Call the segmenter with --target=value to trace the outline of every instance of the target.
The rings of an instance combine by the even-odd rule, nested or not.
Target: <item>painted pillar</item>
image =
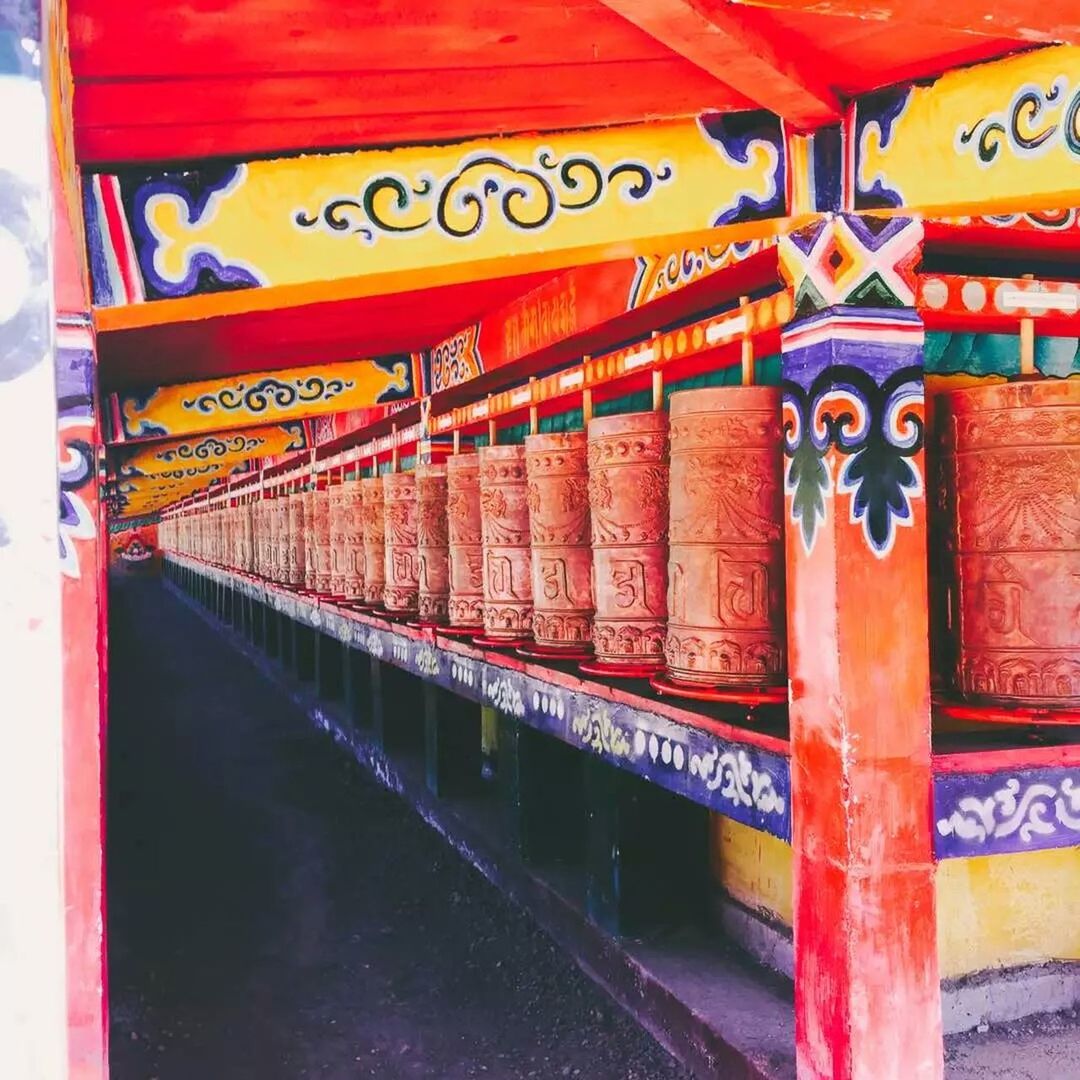
[[[906,218],[874,219],[835,215],[782,239],[781,267],[795,290],[796,316],[783,336],[783,400],[787,589],[792,772],[796,1037],[799,1080],[930,1080],[943,1074],[932,842],[926,514],[923,418],[923,327],[914,309],[914,272],[922,237],[922,223]]]
[[[0,148],[0,410],[8,445],[18,449],[6,465],[0,491],[0,655],[4,672],[3,707],[7,744],[0,758],[0,847],[5,857],[0,897],[0,1044],[4,1077],[68,1077],[69,1071],[65,950],[64,736],[62,581],[59,564],[57,416],[52,280],[55,247],[49,233],[54,187],[49,174],[50,89],[45,83],[51,72],[40,6],[33,3],[0,3],[0,114],[6,118]]]

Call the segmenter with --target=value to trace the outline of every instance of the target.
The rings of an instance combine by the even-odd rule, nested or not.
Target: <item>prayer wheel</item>
[[[540,651],[579,653],[591,646],[593,604],[588,485],[587,438],[584,432],[530,435],[525,439],[525,451],[531,544],[531,573],[533,604],[532,634]]]
[[[349,479],[342,484],[343,498],[342,526],[343,530],[343,582],[342,595],[348,601],[355,603],[364,600],[365,564],[364,539],[365,531],[363,482],[359,479]]]
[[[943,412],[945,482],[952,495],[949,539],[952,557],[955,687],[969,700],[997,705],[1073,710],[1080,702],[1080,383],[1048,379],[978,387],[951,393],[938,406]]]
[[[316,492],[313,488],[302,492],[304,542],[303,549],[303,587],[306,592],[316,592],[317,568],[317,548],[315,534],[315,508]]]
[[[669,475],[667,414],[658,411],[611,416],[592,420],[588,428],[588,464],[595,609],[593,639],[597,663],[617,668],[658,670],[663,667],[667,613],[668,503]]]
[[[333,596],[342,598],[345,594],[345,568],[347,528],[346,523],[348,489],[340,483],[328,488],[328,524],[330,555],[330,568],[329,593]]]
[[[455,628],[480,630],[483,625],[483,608],[484,588],[479,455],[470,453],[455,455],[447,460],[447,497],[449,584],[448,612],[450,625]]]
[[[483,618],[485,637],[493,640],[514,641],[531,636],[532,617],[531,559],[525,454],[524,446],[490,446],[479,449],[484,593]]]
[[[277,580],[278,527],[277,500],[268,498],[265,494],[261,503],[264,535],[263,540],[263,576],[268,580],[273,581]]]
[[[328,487],[322,486],[311,492],[312,519],[308,531],[314,574],[313,590],[321,595],[330,595],[331,589],[332,571],[330,529],[330,491]]]
[[[448,549],[448,513],[447,508],[448,488],[446,464],[438,463],[418,465],[416,472],[418,515],[417,522],[418,572],[418,612],[421,622],[441,624],[448,622],[449,580]]]
[[[363,581],[363,597],[365,604],[377,607],[383,605],[383,593],[385,578],[385,530],[383,496],[383,478],[377,476],[361,480],[363,495],[363,540],[364,558]]]
[[[286,573],[285,584],[302,589],[305,585],[307,568],[306,551],[306,531],[308,492],[295,492],[286,498],[287,543],[285,549],[286,562],[285,567]]]
[[[283,494],[277,494],[269,503],[270,508],[268,518],[272,543],[271,548],[270,576],[272,581],[283,584],[287,576],[287,558],[285,550],[288,538],[287,497]]]
[[[761,386],[704,388],[676,393],[670,397],[669,615],[665,649],[668,676],[672,682],[735,689],[767,688],[782,683],[786,676],[781,413],[780,388]]]
[[[418,609],[418,509],[416,476],[412,473],[390,473],[383,478],[385,534],[385,563],[384,608],[391,613],[401,615],[414,615]]]

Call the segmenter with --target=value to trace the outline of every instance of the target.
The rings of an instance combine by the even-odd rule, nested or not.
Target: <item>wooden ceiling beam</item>
[[[797,64],[779,44],[742,19],[727,0],[601,0],[608,7],[727,86],[782,117],[796,128],[807,129],[840,121],[843,111],[841,100],[830,85],[813,72],[827,70],[827,65],[817,57],[805,55],[806,44],[800,43],[801,58]]]
[[[972,33],[1035,43],[1080,43],[1080,10],[1069,4],[1035,4],[1030,0],[998,0],[992,5],[976,0],[877,0],[872,5],[863,0],[729,0],[732,6],[760,8],[814,15],[847,17],[878,24],[895,20],[909,25],[918,24],[928,28]]]

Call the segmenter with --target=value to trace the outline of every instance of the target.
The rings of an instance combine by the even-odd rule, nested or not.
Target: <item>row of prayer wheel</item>
[[[669,410],[592,419],[586,432],[527,436],[524,446],[496,445],[416,469],[173,519],[178,550],[274,581],[477,636],[483,643],[523,645],[532,655],[583,659],[591,672],[641,675],[662,670],[674,685],[756,690],[784,685],[786,677],[782,444],[779,389],[749,385],[673,393]],[[950,493],[948,584],[959,615],[952,619],[954,688],[973,700],[1073,707],[1080,702],[1080,410],[1068,383],[1043,382],[959,390],[940,405],[942,482]]]

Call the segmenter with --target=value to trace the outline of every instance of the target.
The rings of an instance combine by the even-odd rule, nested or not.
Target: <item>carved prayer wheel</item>
[[[329,593],[336,597],[343,597],[345,593],[345,566],[347,529],[346,522],[348,489],[341,483],[328,488],[328,518],[330,570]]]
[[[447,469],[444,463],[418,465],[416,472],[418,514],[417,523],[418,570],[418,612],[420,621],[437,624],[448,622],[449,581],[447,501],[448,497]]]
[[[449,559],[449,594],[448,609],[450,626],[457,628],[480,630],[483,625],[483,558],[480,483],[480,463],[478,454],[460,454],[447,459],[447,504]]]
[[[365,565],[364,538],[364,505],[363,482],[359,479],[346,480],[341,486],[343,501],[342,526],[343,530],[343,597],[350,602],[359,602],[364,599]]]
[[[954,392],[942,403],[946,484],[953,496],[950,541],[954,592],[955,686],[968,698],[996,704],[1074,709],[1080,705],[1080,383],[1047,379],[980,387]]]
[[[595,611],[593,637],[597,662],[615,667],[660,669],[663,665],[667,615],[668,503],[669,475],[667,414],[659,411],[612,416],[591,420],[588,429],[588,462]]]
[[[735,689],[769,687],[783,682],[786,672],[781,415],[780,389],[774,387],[748,386],[699,389],[674,393],[670,400],[669,618],[665,647],[668,676],[675,682]]]
[[[588,488],[587,438],[584,432],[531,435],[525,441],[529,515],[532,552],[533,637],[542,650],[578,652],[591,645],[593,601]]]
[[[306,575],[306,529],[308,494],[304,492],[295,492],[286,498],[287,543],[285,549],[285,584],[296,587],[304,587]]]
[[[281,561],[281,535],[282,529],[281,510],[282,500],[276,496],[267,500],[266,507],[266,517],[268,540],[267,576],[271,581],[276,582],[282,580]]]
[[[312,490],[306,490],[302,493],[304,542],[303,546],[303,587],[305,591],[312,592],[316,591],[317,571],[317,547],[314,528],[315,524],[315,512],[316,492]]]
[[[330,518],[330,489],[324,486],[311,492],[312,519],[309,526],[309,545],[313,554],[312,561],[314,573],[314,590],[321,595],[331,594],[332,565],[331,560]]]
[[[391,473],[383,477],[385,536],[385,565],[384,606],[388,612],[405,615],[416,614],[418,607],[418,558],[417,539],[418,509],[416,476],[412,473]]]
[[[363,595],[364,603],[380,607],[383,603],[383,593],[385,578],[385,527],[383,497],[383,477],[372,477],[361,480],[363,492],[363,546],[364,550]]]
[[[530,636],[532,627],[532,599],[530,541],[525,454],[524,446],[487,446],[479,450],[483,560],[483,583],[484,595],[483,618],[485,637],[512,641]]]

